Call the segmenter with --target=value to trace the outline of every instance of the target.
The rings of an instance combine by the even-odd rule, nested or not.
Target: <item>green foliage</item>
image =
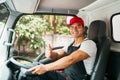
[[[21,17],[19,21],[16,26],[17,26],[15,30],[16,30],[17,36],[19,38],[17,43],[23,45],[27,44],[29,41],[30,45],[30,48],[35,49],[35,50],[40,49],[40,48],[45,46],[44,43],[43,38],[42,40],[42,35],[49,29],[47,29],[49,26],[49,24],[39,16],[35,15],[37,16],[30,15],[29,16],[25,16]]]
[[[65,26],[63,26],[56,31],[60,34],[62,34],[69,35],[70,33],[69,28]]]
[[[24,15],[26,16],[22,16],[18,22],[15,29],[17,34],[18,41],[17,42],[18,45],[24,45],[29,44],[30,48],[34,49],[35,50],[39,50],[43,47],[45,47],[45,43],[43,39],[42,40],[42,36],[48,34],[48,33],[53,34],[53,28],[54,27],[50,26],[50,22],[49,21],[50,15]],[[64,19],[63,21],[64,17],[62,16],[55,16],[55,20],[57,24],[57,33],[60,34],[64,34],[68,35],[69,33],[69,28],[64,25]]]
[[[0,5],[0,22],[6,23],[5,22],[7,21],[9,14],[9,12],[4,5]]]

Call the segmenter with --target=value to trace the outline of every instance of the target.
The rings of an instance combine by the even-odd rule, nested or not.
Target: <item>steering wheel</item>
[[[31,60],[32,59],[26,58],[26,57],[22,57],[22,56],[14,56],[9,59],[9,61],[7,62],[7,64],[9,67],[10,63],[12,63],[12,66],[13,64],[16,66],[23,69],[24,70],[26,69],[26,72],[25,71],[22,71],[25,72],[24,75],[28,75],[28,76],[34,76],[34,74],[31,73],[31,72],[27,71],[27,69],[31,68],[32,67],[36,66],[36,65],[39,65],[39,64],[46,64],[46,63],[49,63],[53,61],[50,58],[44,58],[44,59],[40,60],[41,58],[45,53],[44,52],[40,54],[34,61]],[[20,62],[18,60],[23,60],[29,63],[29,64],[24,64]],[[55,47],[55,48],[53,48],[53,50],[62,48],[63,46],[60,46],[60,47]],[[23,68],[24,68],[24,69]]]
[[[22,79],[23,75],[30,76],[39,76],[37,74],[33,74],[30,72],[26,70],[37,65],[45,63],[50,63],[48,62],[53,61],[49,58],[46,58],[39,61],[41,62],[33,61],[30,59],[25,57],[19,56],[14,56],[12,57],[11,57],[7,63],[7,65],[10,69],[11,68],[11,70],[15,71],[14,70],[14,69],[17,70],[21,69],[20,70],[20,72],[19,79],[17,80],[22,80],[21,77]],[[18,61],[18,60],[22,60],[27,62],[30,64],[24,64]],[[11,65],[14,65],[12,68],[11,67]],[[41,56],[42,56],[42,55],[41,54]],[[17,68],[16,69],[16,67],[17,67]]]
[[[8,66],[10,62],[11,63],[19,67],[26,68],[27,69],[32,67],[38,64],[37,62],[35,63],[30,59],[25,57],[19,56],[14,56],[10,58],[8,64]],[[22,60],[27,62],[28,63],[30,64],[24,64],[19,61],[20,60]]]
[[[31,59],[25,57],[19,56],[15,56],[11,57],[7,63],[8,66],[10,62],[11,63],[19,67],[25,68],[28,69],[35,66],[40,64],[44,64],[52,62],[52,59],[48,58],[45,58],[39,61],[40,62],[36,61],[32,61]],[[22,60],[27,62],[28,63],[30,64],[24,64],[19,61],[20,60]]]

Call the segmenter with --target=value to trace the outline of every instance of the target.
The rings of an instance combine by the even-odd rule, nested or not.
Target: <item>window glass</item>
[[[113,15],[111,19],[112,25],[112,36],[114,41],[120,42],[120,14],[117,14]]]
[[[14,55],[24,56],[32,59],[36,58],[40,53],[44,52],[48,44],[49,44],[53,47],[56,47],[63,46],[69,42],[70,42],[70,41],[72,37],[68,34],[70,34],[69,30],[69,26],[68,28],[65,22],[65,16],[57,15],[23,15],[19,20],[16,25],[15,29],[16,33],[16,39],[14,44],[15,52],[14,50]]]
[[[0,4],[0,38],[4,27],[9,15],[9,11],[7,10],[3,4]]]

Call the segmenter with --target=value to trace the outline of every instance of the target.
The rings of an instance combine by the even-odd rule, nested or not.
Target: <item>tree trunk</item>
[[[51,16],[50,17],[50,25],[53,26],[54,30],[54,34],[58,33],[56,31],[56,21],[55,23],[56,19],[55,21],[55,15]]]

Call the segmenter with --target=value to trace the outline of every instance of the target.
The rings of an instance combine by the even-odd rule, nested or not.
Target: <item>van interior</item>
[[[93,71],[92,72],[90,80],[120,80],[120,26],[120,0],[63,0],[65,1],[57,0],[0,0],[0,54],[0,80],[21,80],[21,77],[29,75],[33,75],[31,73],[27,72],[27,69],[36,65],[41,64],[39,63],[46,64],[52,62],[52,60],[44,57],[46,45],[50,43],[52,45],[53,49],[54,50],[62,48],[68,43],[70,43],[73,39],[70,35],[68,27],[66,27],[66,23],[65,22],[66,16],[78,16],[84,19],[84,21],[86,29],[86,33],[85,33],[88,38],[96,42],[96,43],[98,47],[98,54]]]

